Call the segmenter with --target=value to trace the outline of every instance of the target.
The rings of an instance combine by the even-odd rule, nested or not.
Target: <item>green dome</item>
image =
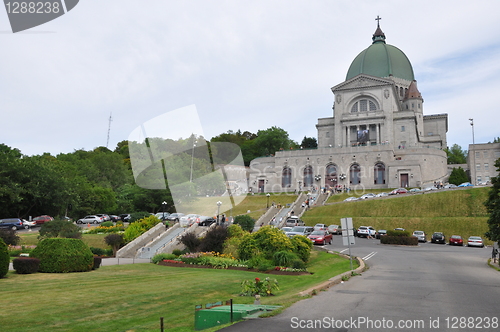
[[[349,68],[346,78],[348,80],[360,74],[364,74],[382,78],[390,76],[390,75],[410,81],[414,81],[414,73],[410,62],[404,53],[396,47],[385,43],[385,36],[378,26],[377,30],[373,36],[373,43],[368,48],[364,50],[354,59]]]

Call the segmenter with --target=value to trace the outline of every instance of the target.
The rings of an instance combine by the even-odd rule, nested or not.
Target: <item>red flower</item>
[[[256,277],[255,280],[256,282],[260,282],[260,278]]]

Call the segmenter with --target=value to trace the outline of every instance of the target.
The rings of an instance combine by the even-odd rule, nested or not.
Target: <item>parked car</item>
[[[285,234],[289,237],[292,237],[296,235],[302,235],[307,237],[310,234],[314,231],[314,228],[309,226],[294,226],[291,231],[290,231]]]
[[[385,192],[381,192],[381,193],[376,194],[376,197],[385,197],[389,196],[389,193]]]
[[[417,193],[423,191],[419,188],[413,188],[408,191],[411,193]]]
[[[338,235],[342,233],[341,227],[338,225],[329,225],[327,229],[331,234],[335,234]]]
[[[0,228],[12,229],[13,231],[23,228],[23,222],[21,219],[17,218],[7,218],[5,219],[0,219]]]
[[[22,219],[24,220],[22,220],[23,226],[26,230],[27,229],[34,227],[36,227],[36,222],[32,220],[31,221],[27,220]]]
[[[45,223],[46,222],[51,221],[54,219],[50,216],[46,215],[42,215],[34,218],[32,220],[36,222],[37,225],[41,225]]]
[[[462,183],[459,185],[457,186],[460,187],[469,187],[474,186],[469,182],[466,182]]]
[[[170,216],[170,213],[166,212],[158,212],[160,213],[156,213],[155,216],[159,219],[163,221],[167,219],[168,216]]]
[[[472,247],[472,246],[476,247],[480,247],[483,248],[484,246],[484,242],[482,238],[478,236],[471,236],[468,238],[467,245],[468,247]]]
[[[86,223],[89,224],[91,223],[96,224],[101,223],[103,222],[103,218],[96,215],[89,215],[77,220],[76,223],[78,224],[82,224]]]
[[[368,193],[363,195],[359,198],[360,200],[372,198],[376,197],[376,195],[372,193]]]
[[[286,233],[291,231],[293,228],[294,227],[290,227],[286,226],[284,227],[282,227],[281,230],[282,231]]]
[[[131,217],[131,215],[129,214],[120,214],[119,217],[123,222],[129,222],[129,221]]]
[[[204,216],[200,216],[199,219],[199,223],[198,221],[199,226],[209,226],[216,222],[216,219],[212,217]]]
[[[110,219],[110,221],[115,222],[119,221],[120,219],[120,217],[116,215],[109,215]]]
[[[179,222],[179,223],[181,227],[187,227],[192,225],[197,222],[198,218],[199,220],[200,215],[196,214],[190,214],[180,217]]]
[[[457,185],[453,184],[448,184],[444,186],[444,189],[452,189],[457,187]]]
[[[404,188],[399,188],[392,190],[389,194],[389,195],[393,195],[404,194],[408,193],[408,190]]]
[[[359,199],[356,197],[352,196],[347,198],[343,201],[346,202],[352,201],[356,201]]]
[[[108,221],[112,220],[111,219],[109,215],[105,214],[94,214],[97,216],[102,218],[103,222]]]
[[[425,232],[423,231],[418,231],[418,230],[413,232],[412,236],[417,237],[419,243],[420,242],[427,242],[427,238]]]
[[[376,231],[375,230],[372,226],[360,226],[357,231],[357,236],[360,237],[370,237],[375,236]]]
[[[423,191],[431,191],[438,190],[438,189],[437,187],[433,185],[434,186],[430,186],[423,189]]]
[[[332,238],[333,236],[328,231],[320,230],[316,230],[307,236],[313,243],[314,244],[319,244],[324,245],[333,243],[332,242]]]
[[[377,231],[375,235],[376,240],[377,239],[379,239],[383,236],[387,235],[387,230],[383,229],[381,229]]]
[[[299,226],[303,226],[306,224],[296,216],[292,216],[286,220],[285,225],[289,227]]]
[[[396,228],[393,230],[400,231],[405,231],[405,228],[399,227],[397,228]]]
[[[449,245],[454,245],[463,246],[463,240],[461,236],[457,235],[452,235],[449,239]]]
[[[185,215],[182,213],[173,213],[169,215],[166,219],[167,220],[177,222],[179,222],[180,218]]]
[[[326,224],[317,224],[314,226],[314,230],[317,231],[327,231],[328,227]]]
[[[431,238],[431,243],[439,243],[444,244],[446,243],[445,236],[442,232],[434,232]]]

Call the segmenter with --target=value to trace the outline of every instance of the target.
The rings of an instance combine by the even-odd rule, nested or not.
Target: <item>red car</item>
[[[40,225],[46,223],[44,222],[52,221],[53,219],[53,218],[47,215],[43,215],[41,216],[40,216],[33,218],[33,221],[37,224],[35,225]]]
[[[395,189],[389,193],[389,195],[393,195],[404,194],[408,193],[408,190],[404,188],[397,188],[399,189]]]
[[[332,238],[333,236],[328,231],[320,230],[316,230],[311,233],[308,237],[314,244],[319,244],[324,245],[333,243],[332,242]]]
[[[463,240],[461,236],[457,235],[452,235],[449,239],[449,245],[454,245],[463,246]]]

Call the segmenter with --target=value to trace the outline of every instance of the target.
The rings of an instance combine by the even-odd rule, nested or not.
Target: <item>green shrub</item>
[[[242,240],[242,237],[230,237],[225,240],[223,245],[224,249],[223,250],[223,254],[230,255],[236,258],[239,258],[239,255],[238,250]]]
[[[414,237],[404,236],[392,236],[386,235],[382,237],[381,236],[380,243],[383,244],[406,245],[418,245],[418,238]]]
[[[294,268],[295,269],[306,269],[306,265],[304,261],[298,258],[291,262],[290,267]]]
[[[23,252],[22,249],[12,249],[10,250],[9,251],[9,256],[12,257],[17,257]]]
[[[19,274],[29,274],[38,272],[38,270],[40,265],[40,261],[38,258],[28,257],[21,257],[13,260],[13,267],[15,271]]]
[[[258,277],[253,280],[246,280],[242,282],[242,292],[239,294],[242,296],[255,296],[253,295],[269,296],[273,295],[273,291],[279,290],[278,281],[275,279],[271,279],[268,277],[262,281]]]
[[[192,232],[188,232],[179,237],[179,241],[184,245],[185,245],[190,252],[197,252],[199,247],[201,243],[201,240]]]
[[[90,271],[93,267],[93,255],[89,247],[80,239],[60,238],[50,238],[40,241],[36,248],[31,252],[30,257],[40,258],[40,262],[39,272],[54,273],[79,272]]]
[[[106,254],[106,250],[101,248],[90,247],[90,249],[93,254],[94,255],[101,256],[105,256]]]
[[[82,235],[80,227],[76,225],[72,222],[68,220],[53,220],[49,222],[43,223],[39,231],[39,239],[48,238],[54,238],[58,237],[65,238],[71,238],[80,239]]]
[[[238,238],[242,238],[246,233],[239,224],[233,224],[228,227],[227,226],[228,233],[228,237],[230,238],[234,237]]]
[[[182,250],[178,249],[174,249],[172,252],[172,254],[176,255],[174,256],[179,256],[184,254],[185,252]]]
[[[294,236],[291,240],[293,247],[293,251],[303,262],[307,263],[309,259],[310,255],[310,252],[313,245],[311,241],[307,238],[306,237],[301,235],[296,235],[298,236]]]
[[[104,238],[104,242],[108,245],[112,247],[113,256],[116,256],[116,253],[120,247],[124,242],[124,239],[122,234],[111,233],[111,234],[106,235]]]
[[[151,214],[147,212],[142,211],[140,212],[136,212],[131,214],[131,216],[129,220],[130,225],[131,224],[137,221],[141,221],[143,219],[148,218],[152,215]],[[154,217],[159,220],[159,219],[154,216],[152,217]]]
[[[178,257],[174,254],[162,253],[161,254],[157,254],[152,257],[152,263],[157,264],[160,262],[165,259],[168,260],[173,260]]]
[[[21,237],[17,236],[17,232],[11,229],[3,228],[4,229],[0,229],[0,237],[5,243],[5,244],[14,246],[18,244],[20,240],[20,238]]]
[[[239,215],[234,218],[234,224],[236,224],[240,225],[243,230],[248,231],[252,231],[254,227],[255,223],[255,220],[248,215]]]
[[[111,221],[107,221],[103,222],[99,225],[102,227],[113,227],[114,225],[115,224]]]
[[[251,269],[256,269],[260,266],[268,265],[272,265],[272,261],[268,260],[264,257],[261,255],[257,255],[253,257],[246,262],[248,268]]]
[[[133,240],[157,225],[157,224],[162,222],[154,216],[148,214],[148,216],[135,222],[130,224],[127,228],[124,233],[124,239],[126,243],[133,241]]]
[[[8,273],[10,261],[10,258],[7,246],[2,238],[0,238],[0,278],[2,278]]]
[[[390,236],[399,236],[408,237],[410,236],[410,232],[409,231],[395,230],[387,230],[387,235]]]
[[[282,251],[293,251],[294,247],[291,240],[280,230],[277,228],[267,226],[262,227],[256,232],[244,236],[240,245],[238,252],[240,259],[247,260],[250,258],[256,253],[260,252],[267,259],[272,260],[275,252]]]
[[[273,262],[275,266],[290,267],[291,267],[291,263],[295,260],[299,259],[300,260],[298,256],[295,253],[287,251],[278,251],[280,252],[276,252],[273,256]]]
[[[212,228],[207,232],[200,245],[199,250],[203,252],[215,252],[222,253],[224,248],[224,242],[228,237],[228,231],[226,227],[218,226]]]

